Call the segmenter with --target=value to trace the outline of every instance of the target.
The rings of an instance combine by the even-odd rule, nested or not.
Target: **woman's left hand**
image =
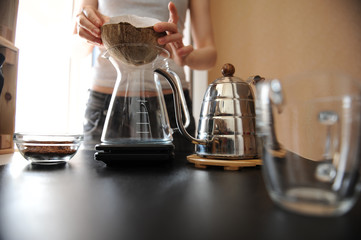
[[[170,2],[168,6],[170,16],[168,22],[161,22],[154,25],[154,30],[157,32],[167,32],[167,35],[158,39],[158,44],[162,45],[166,45],[166,50],[170,51],[171,57],[178,65],[182,66],[186,65],[186,59],[189,54],[194,50],[192,45],[184,46],[183,41],[182,42],[183,37],[182,33],[178,32],[178,28],[177,25],[179,18],[176,7],[173,2]]]

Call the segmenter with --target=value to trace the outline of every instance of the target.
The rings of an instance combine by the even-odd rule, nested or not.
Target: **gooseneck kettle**
[[[187,132],[182,123],[180,103],[181,102],[180,95],[181,90],[173,76],[163,69],[158,68],[154,71],[163,76],[170,84],[173,90],[177,124],[180,131],[187,139],[196,145],[196,154],[202,157],[221,159],[250,159],[258,157],[255,117],[255,97],[251,85],[256,83],[263,78],[257,76],[247,82],[237,77],[233,76],[235,69],[232,64],[225,64],[222,69],[223,77],[217,79],[210,84],[204,96],[198,125],[197,138],[193,137]]]

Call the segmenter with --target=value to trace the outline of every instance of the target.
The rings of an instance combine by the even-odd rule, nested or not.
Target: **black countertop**
[[[121,239],[127,240],[150,239],[188,239],[345,239],[361,239],[361,199],[349,213],[340,217],[328,218],[301,216],[285,211],[274,204],[267,195],[261,172],[261,167],[244,168],[238,171],[226,171],[219,167],[212,167],[205,169],[198,169],[186,161],[186,155],[177,155],[176,159],[166,164],[143,165],[141,166],[131,165],[115,168],[109,167],[102,162],[93,159],[94,151],[80,150],[68,164],[54,167],[37,167],[30,164],[17,153],[0,156],[3,164],[0,168],[0,240],[49,240],[60,239],[64,240]]]

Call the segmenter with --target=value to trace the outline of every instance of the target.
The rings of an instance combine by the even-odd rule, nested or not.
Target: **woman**
[[[125,15],[134,15],[159,19],[161,22],[154,25],[154,30],[158,32],[167,32],[167,35],[158,39],[158,43],[162,45],[165,44],[171,56],[170,65],[171,69],[179,74],[190,113],[192,108],[189,93],[189,87],[186,81],[183,66],[188,66],[192,69],[201,70],[205,70],[214,66],[217,55],[213,37],[210,14],[210,4],[208,0],[177,0],[168,3],[168,0],[142,0],[136,1],[114,0],[83,0],[79,7],[80,11],[76,16],[76,23],[75,33],[92,45],[99,49],[93,68],[93,82],[87,106],[85,117],[84,131],[85,143],[90,142],[100,142],[100,137],[106,113],[116,77],[116,72],[110,62],[100,57],[105,50],[100,35],[100,27],[109,20],[110,17]],[[192,36],[194,47],[192,45],[184,46],[182,39],[187,9],[190,9]],[[175,151],[188,152],[193,152],[194,146],[177,133],[173,134]],[[162,86],[164,95],[166,102],[172,101],[172,91],[169,86]],[[167,104],[167,108],[172,128],[175,124],[173,104]],[[191,116],[191,123],[187,130],[194,135],[195,126],[193,117]]]

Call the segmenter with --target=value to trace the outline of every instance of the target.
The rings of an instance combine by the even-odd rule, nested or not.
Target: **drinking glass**
[[[360,83],[343,74],[319,72],[299,75],[282,81],[277,79],[265,81],[257,86],[256,117],[257,133],[262,146],[262,153],[263,165],[262,170],[265,183],[271,199],[280,206],[288,210],[302,214],[318,216],[339,216],[349,211],[357,200],[361,187],[360,181],[361,145],[361,96]]]

